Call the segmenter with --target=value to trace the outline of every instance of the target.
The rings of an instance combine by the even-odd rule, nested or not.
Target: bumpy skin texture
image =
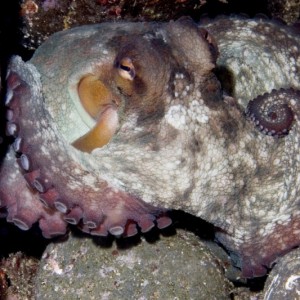
[[[6,101],[9,108],[7,132],[17,138],[12,147],[16,152],[21,169],[15,165],[12,152],[8,154],[0,179],[0,203],[8,212],[7,219],[25,230],[37,220],[45,236],[49,237],[65,232],[66,223],[77,224],[85,231],[95,235],[112,234],[130,236],[137,232],[136,223],[142,232],[151,229],[155,223],[161,228],[170,224],[165,214],[166,209],[180,209],[200,217],[214,224],[217,229],[217,237],[228,249],[246,277],[264,275],[274,259],[300,243],[299,232],[300,226],[298,190],[299,186],[299,94],[295,91],[299,86],[299,39],[291,30],[268,21],[223,18],[204,24],[210,34],[186,19],[168,23],[109,23],[81,27],[56,34],[38,49],[30,62],[25,64],[19,57],[12,60],[8,77],[8,92]],[[23,192],[44,204],[27,213],[23,209],[20,196]],[[223,84],[235,99],[224,93],[214,72],[218,50],[220,54],[217,63],[219,76],[234,79]],[[8,176],[19,178],[19,184],[6,184]],[[43,226],[45,218],[57,220],[50,226]],[[254,99],[247,111],[248,118],[244,112],[250,99]],[[24,186],[26,180],[31,187],[27,190]]]
[[[226,94],[233,96],[241,107],[246,109],[246,113],[260,131],[268,135],[283,136],[288,133],[285,137],[273,140],[260,134],[254,136],[244,128],[242,136],[236,136],[238,151],[238,156],[233,160],[229,158],[233,155],[228,147],[229,161],[233,161],[237,168],[231,168],[233,179],[230,190],[237,193],[235,198],[227,198],[224,204],[226,208],[222,213],[225,221],[221,226],[216,223],[221,229],[217,236],[233,253],[233,257],[237,254],[237,261],[241,264],[244,275],[249,277],[263,275],[277,257],[285,253],[295,246],[299,245],[299,230],[300,226],[299,211],[299,117],[299,96],[300,78],[299,67],[300,63],[299,46],[300,42],[299,31],[295,28],[271,21],[258,19],[250,20],[239,18],[221,18],[217,20],[205,20],[201,23],[214,37],[219,49],[220,55],[217,61],[217,72],[222,82]]]

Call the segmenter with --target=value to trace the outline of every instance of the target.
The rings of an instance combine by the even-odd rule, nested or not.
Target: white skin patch
[[[196,100],[193,100],[190,105],[188,112],[189,117],[193,120],[197,120],[200,123],[207,123],[209,119],[208,112],[209,114],[209,109],[201,104]]]
[[[186,125],[186,108],[185,108],[181,105],[174,105],[173,107],[172,105],[166,113],[165,118],[168,124],[179,130],[184,128]]]
[[[187,127],[191,122],[191,120],[196,120],[200,123],[206,123],[209,121],[209,117],[207,113],[210,111],[208,110],[206,114],[205,107],[198,102],[199,101],[193,100],[191,103],[189,108],[187,108],[181,105],[180,104],[171,106],[167,112],[166,113],[165,118],[168,124],[172,126],[176,129],[180,130],[185,129],[183,128],[188,129]]]

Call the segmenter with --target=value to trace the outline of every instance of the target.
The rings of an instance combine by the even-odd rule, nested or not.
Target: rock
[[[72,235],[67,242],[49,245],[43,256],[38,273],[36,283],[36,298],[40,300],[49,299],[230,299],[229,293],[233,286],[225,279],[223,270],[217,259],[213,256],[204,243],[191,233],[178,231],[177,235],[169,237],[162,237],[154,243],[148,243],[143,237],[136,246],[128,248],[120,243],[127,240],[119,240],[110,247],[100,247],[95,241],[87,238],[81,239]]]
[[[291,252],[280,258],[275,266],[271,272],[266,282],[264,290],[264,300],[271,300],[294,299],[300,299],[300,272],[299,274],[300,266],[300,250],[299,248]]]
[[[20,13],[23,18],[25,25],[23,29],[24,33],[24,41],[23,45],[27,48],[34,49],[39,45],[50,35],[55,32],[81,25],[98,23],[106,21],[125,20],[137,21],[152,20],[165,20],[176,19],[181,16],[199,13],[199,9],[205,4],[205,1],[183,0],[172,1],[154,0],[121,1],[119,0],[67,0],[63,1],[59,0],[23,0]]]
[[[8,258],[3,258],[0,262],[0,299],[10,300],[14,299],[19,300],[26,300],[33,299],[33,284],[36,272],[38,265],[38,261],[36,258],[28,256],[21,252],[16,252],[18,253],[10,254]]]
[[[283,20],[287,23],[289,24],[293,24],[295,22],[299,19],[300,9],[300,1],[298,0],[268,0],[268,8],[272,17],[279,18]]]

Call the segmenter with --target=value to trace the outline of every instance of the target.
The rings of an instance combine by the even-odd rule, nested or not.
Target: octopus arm
[[[170,225],[170,219],[165,216],[165,210],[154,207],[133,196],[116,186],[110,184],[100,176],[97,176],[89,169],[83,167],[82,160],[88,160],[88,156],[68,144],[60,134],[51,118],[50,112],[46,109],[41,87],[40,77],[38,72],[32,64],[23,62],[20,57],[13,57],[8,77],[8,97],[5,104],[9,107],[10,119],[7,126],[7,131],[16,138],[13,147],[19,157],[18,161],[25,179],[30,188],[31,192],[25,189],[27,193],[31,193],[26,204],[29,212],[38,201],[40,209],[42,202],[47,209],[53,210],[63,217],[64,223],[77,224],[84,231],[96,235],[104,235],[108,234],[130,236],[138,233],[137,223],[142,232],[146,232],[156,225],[161,228]],[[5,200],[2,205],[7,208],[13,200],[15,211],[8,214],[8,219],[17,223],[22,221],[25,229],[40,218],[41,213],[37,212],[33,214],[22,213],[22,218],[14,216],[23,210],[16,210],[22,203],[20,197],[16,197],[12,200]],[[48,238],[51,234],[47,232],[53,230],[49,228],[52,222],[40,221],[40,225]],[[2,190],[4,194],[9,196],[15,190],[15,186],[11,185]],[[5,185],[5,177],[9,170],[2,173],[1,186]],[[6,160],[13,158],[7,156]],[[36,200],[31,202],[32,197]]]

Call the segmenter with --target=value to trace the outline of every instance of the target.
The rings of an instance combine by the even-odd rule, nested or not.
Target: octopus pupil
[[[271,120],[275,120],[279,117],[278,116],[276,112],[270,112],[268,115],[268,116]]]
[[[123,70],[129,72],[131,71],[131,68],[127,66],[120,64],[120,66],[119,67]]]

